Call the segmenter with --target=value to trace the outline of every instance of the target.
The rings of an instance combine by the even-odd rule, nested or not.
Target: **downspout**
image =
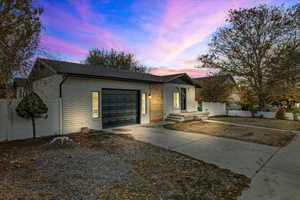
[[[63,135],[63,108],[62,93],[62,87],[63,83],[67,80],[68,77],[65,75],[63,75],[63,80],[60,82],[59,87],[59,134],[62,135]]]

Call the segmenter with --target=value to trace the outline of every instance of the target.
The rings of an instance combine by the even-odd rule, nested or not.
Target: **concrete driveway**
[[[106,130],[115,133],[124,133],[133,135],[135,139],[182,153],[195,158],[206,162],[215,164],[220,167],[229,169],[234,172],[246,175],[252,179],[251,185],[249,189],[244,191],[240,199],[245,200],[261,199],[288,200],[300,199],[300,140],[299,136],[295,138],[291,144],[284,148],[273,147],[265,145],[245,142],[236,140],[199,134],[168,130],[161,127],[148,127],[137,125],[135,126],[129,126],[118,129],[108,129]]]

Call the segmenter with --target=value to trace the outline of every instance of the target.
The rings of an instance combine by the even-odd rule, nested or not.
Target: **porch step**
[[[182,114],[176,113],[173,113],[169,114],[169,116],[178,117],[184,117],[184,115]]]
[[[184,118],[184,116],[183,115],[169,114],[168,117],[175,118],[179,118],[177,119]]]
[[[166,120],[171,121],[180,122],[194,120],[207,120],[208,118],[208,114],[210,113],[202,112],[189,112],[185,113],[172,113],[167,116]]]
[[[181,122],[185,121],[184,117],[176,116],[170,116],[170,115],[165,119],[168,121]]]

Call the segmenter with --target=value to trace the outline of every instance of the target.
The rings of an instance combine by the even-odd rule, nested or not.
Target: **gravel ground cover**
[[[73,141],[63,145],[57,144],[48,144],[52,137],[31,140],[0,143],[0,199],[10,200],[14,199],[35,200],[41,199],[46,200],[55,199],[76,200],[83,199],[88,200],[101,199],[105,200],[126,199],[145,199],[154,200],[161,199],[169,200],[174,199],[183,200],[187,199],[208,200],[237,199],[243,189],[249,186],[250,179],[246,177],[204,162],[193,159],[178,153],[167,150],[148,144],[136,141],[130,135],[114,135],[99,132],[85,135],[77,134],[69,135]]]
[[[248,125],[260,126],[263,127],[288,130],[296,131],[300,131],[300,121],[282,120],[272,119],[260,118],[256,118],[238,117],[214,117],[209,119],[214,120],[227,122],[238,123]]]
[[[251,142],[279,147],[286,146],[294,137],[296,133],[262,129],[260,128],[238,127],[240,126],[227,125],[218,123],[198,121],[191,121],[187,122],[183,122],[172,124],[165,125],[164,127],[168,129],[204,134],[213,136],[230,138],[244,141]]]

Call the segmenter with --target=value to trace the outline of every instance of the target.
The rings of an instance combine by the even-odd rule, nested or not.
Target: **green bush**
[[[39,118],[41,117],[48,112],[48,110],[47,106],[43,101],[36,93],[32,92],[24,97],[18,105],[16,109],[17,114],[21,117],[32,120],[33,132],[33,138],[37,137],[36,136],[35,122],[35,118]]]

